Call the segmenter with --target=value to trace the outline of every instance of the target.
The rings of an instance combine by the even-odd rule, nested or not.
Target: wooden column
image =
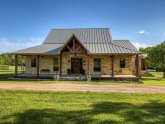
[[[37,78],[39,78],[39,55],[37,55]]]
[[[15,55],[15,77],[19,76],[18,75],[18,55]]]
[[[60,76],[62,76],[62,52],[60,55]]]
[[[89,54],[87,57],[87,74],[89,74]]]
[[[113,55],[111,56],[112,62],[112,77],[114,77],[114,56]]]
[[[73,38],[73,51],[76,52],[75,47],[75,38]]]
[[[60,54],[58,57],[58,66],[59,68],[57,74],[60,75],[60,68],[61,70],[60,63]]]
[[[136,55],[136,76],[139,77],[139,57],[140,56]]]
[[[73,38],[73,48],[74,56],[76,56],[76,51],[75,42],[75,38]]]

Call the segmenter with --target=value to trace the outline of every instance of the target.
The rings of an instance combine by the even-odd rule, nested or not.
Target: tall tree
[[[0,54],[0,65],[15,65],[15,58],[13,54],[7,53],[2,53],[4,54]],[[19,65],[22,66],[25,64],[25,57],[23,56],[19,56]]]
[[[148,54],[148,58],[150,62],[150,63],[153,67],[161,69],[164,73],[163,76],[165,79],[165,44],[163,41],[163,43],[154,47],[151,47],[153,48],[149,50]]]
[[[140,48],[139,50],[147,55],[146,59],[145,57],[145,61],[147,64],[147,68],[154,68],[154,67],[148,56],[149,53],[153,47],[149,47],[145,48]]]

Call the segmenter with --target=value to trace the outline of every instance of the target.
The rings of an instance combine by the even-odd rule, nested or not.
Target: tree
[[[2,53],[4,54],[0,54],[0,65],[15,65],[15,56],[13,54],[7,53]],[[18,61],[19,61],[19,65],[22,66],[25,64],[25,57],[23,56],[19,56]]]
[[[0,65],[4,65],[5,61],[3,57],[1,55],[0,57]]]
[[[164,79],[165,77],[165,43],[164,42],[159,45],[152,47],[148,52],[148,58],[150,62],[151,65],[156,68],[160,69],[164,72],[163,77]]]
[[[153,47],[149,47],[145,48],[140,48],[139,50],[147,55],[146,59],[145,57],[145,61],[147,64],[147,68],[153,69],[154,67],[152,63],[148,57],[149,52],[150,52]]]

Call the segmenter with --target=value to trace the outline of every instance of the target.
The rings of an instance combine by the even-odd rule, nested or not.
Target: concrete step
[[[61,75],[60,80],[64,80],[77,81],[83,81],[87,80],[86,76],[62,76]]]

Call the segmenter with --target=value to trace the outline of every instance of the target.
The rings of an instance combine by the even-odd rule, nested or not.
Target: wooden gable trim
[[[68,45],[71,39],[73,38],[73,49],[75,49],[75,38],[78,42],[87,51],[87,53],[89,53],[88,49],[83,45],[83,43],[81,43],[81,41],[74,34],[67,40],[66,43],[61,47],[61,49],[60,49],[60,54],[62,50],[66,47],[70,50],[72,49]],[[73,50],[72,51],[73,52]],[[69,48],[68,47],[69,47]],[[70,48],[70,49],[69,48]],[[80,49],[80,48],[79,48]]]
[[[71,53],[73,51],[67,44],[66,46],[70,51]]]

